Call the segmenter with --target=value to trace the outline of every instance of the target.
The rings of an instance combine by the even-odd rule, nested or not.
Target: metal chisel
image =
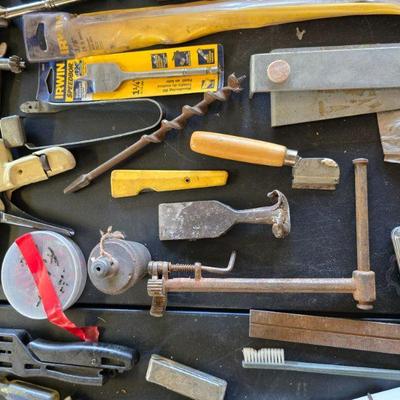
[[[165,203],[159,205],[159,234],[160,240],[195,240],[205,238],[215,238],[220,236],[227,232],[233,225],[241,223],[254,224],[268,224],[272,225],[272,230],[275,237],[280,238],[286,237],[290,232],[290,213],[288,201],[284,195],[279,191],[275,191],[268,194],[271,199],[276,199],[276,203],[271,206],[262,207],[244,210],[236,210],[218,201],[213,200],[207,201],[200,201],[177,203]]]

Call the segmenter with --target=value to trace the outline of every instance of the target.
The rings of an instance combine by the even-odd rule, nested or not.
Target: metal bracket
[[[399,86],[397,69],[400,57],[400,44],[386,44],[380,45],[341,46],[275,50],[269,53],[252,55],[250,63],[250,98],[254,93],[276,91],[298,91],[376,88],[391,88]]]
[[[400,54],[400,44],[385,44],[383,45],[372,45],[317,47],[278,49],[266,54],[253,55],[251,59],[250,97],[257,92],[271,92],[271,127],[351,116],[400,109],[400,86],[394,78],[393,69],[397,65]],[[381,53],[386,60],[381,62]],[[387,74],[386,69],[393,71]],[[363,74],[358,74],[362,68]],[[305,74],[308,78],[303,80]]]

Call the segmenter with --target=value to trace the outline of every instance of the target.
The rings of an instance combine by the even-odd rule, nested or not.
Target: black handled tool
[[[104,384],[108,377],[116,373],[122,373],[132,368],[139,361],[139,353],[134,349],[109,343],[89,343],[85,342],[67,343],[51,342],[39,339],[33,340],[27,331],[19,329],[0,329],[0,374],[10,374],[20,377],[35,377],[52,378],[67,382],[76,384],[100,386]]]

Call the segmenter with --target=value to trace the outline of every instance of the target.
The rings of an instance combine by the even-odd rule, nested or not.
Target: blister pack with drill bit
[[[69,103],[91,101],[112,101],[123,99],[171,95],[213,91],[220,89],[223,83],[223,46],[216,44],[208,44],[195,46],[124,53],[88,57],[49,62],[40,64],[39,73],[39,85],[37,99],[44,102],[61,103]]]

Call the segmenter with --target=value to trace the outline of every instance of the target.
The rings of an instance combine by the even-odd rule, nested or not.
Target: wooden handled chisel
[[[291,166],[293,175],[292,187],[295,189],[309,189],[334,190],[339,182],[340,174],[340,170],[338,165],[334,160],[327,158],[302,158],[298,156],[298,152],[281,145],[253,139],[211,132],[197,131],[192,134],[190,145],[191,149],[195,152],[215,157],[249,163],[276,167]]]
[[[124,197],[135,196],[144,191],[154,191],[158,192],[191,189],[212,187],[225,185],[229,174],[225,171],[205,171],[183,170],[114,170],[111,175],[111,189],[112,197],[117,198]]]

